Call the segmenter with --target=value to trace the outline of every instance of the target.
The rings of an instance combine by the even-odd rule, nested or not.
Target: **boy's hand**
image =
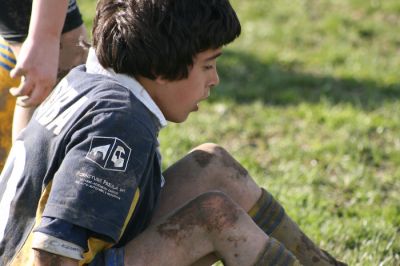
[[[19,87],[10,88],[10,93],[17,97],[17,104],[24,107],[37,106],[48,96],[55,84],[57,79],[58,62],[60,46],[59,41],[57,38],[40,41],[38,39],[34,40],[28,38],[23,44],[20,51],[15,68],[9,73],[12,78],[22,77]]]

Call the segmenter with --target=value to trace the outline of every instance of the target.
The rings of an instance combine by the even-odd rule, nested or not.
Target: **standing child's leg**
[[[328,256],[315,245],[286,214],[282,206],[266,191],[261,189],[254,181],[243,167],[222,148],[214,144],[204,144],[195,149],[190,153],[165,171],[166,185],[162,192],[161,197],[160,206],[154,217],[164,214],[184,202],[204,192],[215,190],[222,191],[228,195],[245,210],[247,210],[259,227],[286,246],[300,261],[303,265],[336,265],[336,261]]]
[[[85,25],[82,25],[68,32],[62,34],[60,41],[61,42],[59,63],[57,81],[61,80],[71,69],[77,66],[85,63],[87,58],[88,52],[88,39]]]

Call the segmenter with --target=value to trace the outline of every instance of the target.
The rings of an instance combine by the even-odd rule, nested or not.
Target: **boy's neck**
[[[160,85],[157,81],[146,78],[141,76],[134,77],[142,86],[147,92],[153,100],[154,102],[155,100],[155,91],[159,89],[160,89]]]

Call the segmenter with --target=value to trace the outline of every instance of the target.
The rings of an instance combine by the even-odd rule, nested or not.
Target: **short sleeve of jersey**
[[[155,151],[154,138],[146,127],[140,122],[131,118],[132,114],[122,111],[90,113],[81,119],[79,128],[74,128],[74,133],[66,140],[63,160],[53,179],[49,196],[43,215],[64,220],[110,238],[117,242],[130,214],[134,209],[140,194],[138,185],[149,164],[149,159]]]

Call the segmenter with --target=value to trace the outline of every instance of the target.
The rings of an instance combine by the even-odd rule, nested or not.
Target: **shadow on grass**
[[[372,110],[381,106],[382,104],[400,99],[400,84],[388,86],[383,86],[372,80],[359,80],[350,78],[340,79],[327,76],[318,76],[309,74],[300,73],[292,69],[299,69],[299,66],[291,65],[286,66],[278,63],[263,63],[252,56],[247,54],[230,51],[225,51],[224,56],[218,62],[218,66],[221,82],[217,89],[212,94],[211,101],[223,99],[231,99],[239,103],[247,103],[253,101],[261,101],[270,105],[296,105],[303,102],[317,102],[324,100],[332,104],[344,103],[348,103],[365,110]]]

